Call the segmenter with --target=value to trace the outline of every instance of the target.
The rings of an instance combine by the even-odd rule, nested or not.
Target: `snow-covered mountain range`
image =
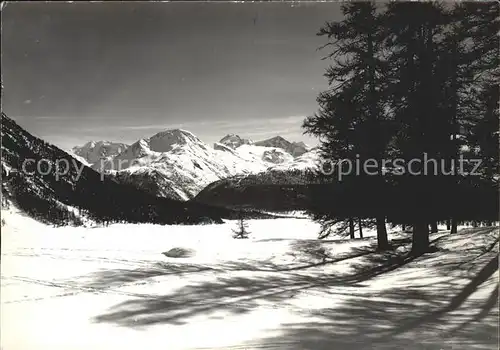
[[[166,198],[160,198],[139,190],[135,187],[117,183],[115,178],[101,174],[83,164],[77,159],[55,146],[34,136],[2,113],[1,120],[1,148],[2,152],[1,167],[2,206],[14,205],[18,209],[41,221],[55,225],[70,224],[80,225],[86,222],[104,222],[108,221],[143,222],[166,224],[183,223],[220,222],[222,217],[231,217],[231,212],[195,203],[187,203]]]
[[[280,136],[275,137],[261,141],[255,143],[256,146],[273,147],[279,148],[284,150],[288,153],[295,157],[301,156],[308,151],[308,147],[302,142],[291,142],[287,140]]]
[[[71,150],[73,154],[84,159],[88,164],[96,164],[102,159],[108,160],[119,154],[129,147],[128,145],[123,143],[118,143],[107,141],[100,141],[96,142],[90,141],[84,145],[80,147],[75,147]]]
[[[189,131],[178,129],[173,129],[158,133],[149,138],[141,139],[129,146],[121,143],[105,142],[90,142],[81,147],[74,147],[73,152],[84,159],[96,170],[103,170],[115,175],[118,181],[132,184],[158,196],[182,200],[189,200],[195,196],[210,183],[232,177],[263,173],[271,170],[284,171],[291,169],[314,168],[318,153],[301,142],[290,142],[280,136],[257,142],[232,134],[226,136],[212,146],[205,143]]]

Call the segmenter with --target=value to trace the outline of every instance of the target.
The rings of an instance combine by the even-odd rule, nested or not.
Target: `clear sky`
[[[303,118],[317,111],[316,95],[327,86],[323,73],[329,62],[320,59],[326,54],[316,49],[327,40],[315,34],[326,21],[338,20],[340,16],[340,3],[215,3],[203,2],[159,3],[134,2],[90,3],[33,3],[8,3],[2,13],[2,70],[4,86],[3,111],[30,132],[65,149],[93,140],[110,140],[130,143],[169,128],[181,128],[191,131],[206,142],[213,143],[230,132],[256,140],[279,135],[294,141],[315,142],[303,135],[300,126]]]

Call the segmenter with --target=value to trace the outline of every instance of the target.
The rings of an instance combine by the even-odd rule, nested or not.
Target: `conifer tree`
[[[233,238],[240,239],[245,239],[249,238],[250,231],[249,233],[248,229],[248,225],[243,215],[241,213],[238,220],[237,228],[233,230]]]
[[[381,161],[385,156],[388,143],[391,137],[391,129],[385,113],[386,65],[383,52],[383,43],[384,33],[380,16],[375,3],[367,2],[342,4],[344,20],[340,22],[326,23],[317,34],[328,37],[329,42],[321,48],[330,50],[325,58],[332,61],[325,74],[331,88],[318,96],[319,112],[305,120],[303,126],[307,133],[320,137],[322,155],[326,160],[347,160],[352,164],[357,160],[362,164],[369,159],[374,160],[378,167],[376,176],[366,176],[363,172],[349,175],[345,182],[348,195],[357,198],[345,213],[344,219],[348,221],[351,237],[354,232],[354,217],[360,217],[359,209],[360,201],[367,200],[375,205],[364,206],[366,210],[360,214],[364,217],[375,217],[377,222],[377,235],[379,249],[385,249],[389,247],[385,222],[384,195],[385,180],[381,173]],[[333,218],[343,216],[333,212]],[[331,182],[337,181],[332,177]],[[337,163],[339,167],[345,165]],[[347,199],[343,203],[347,206]]]
[[[393,113],[397,132],[394,137],[393,143],[396,155],[408,164],[415,159],[421,160],[426,155],[433,159],[440,159],[446,154],[445,150],[450,147],[450,116],[444,112],[444,88],[447,80],[439,69],[445,30],[449,18],[442,6],[436,3],[390,3],[384,16],[387,28],[386,49],[389,54],[391,113]],[[413,227],[412,252],[417,255],[427,251],[429,244],[429,224],[437,220],[437,208],[431,204],[438,202],[441,177],[431,175],[437,173],[436,163],[430,163],[425,169],[422,161],[414,164],[411,175],[395,177],[397,189],[403,196],[395,202],[406,202],[401,214]]]

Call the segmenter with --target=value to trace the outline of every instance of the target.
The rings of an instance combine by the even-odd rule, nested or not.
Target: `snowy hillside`
[[[271,167],[276,164],[284,164],[284,166],[293,162],[294,158],[291,154],[280,148],[276,147],[269,147],[253,145],[242,145],[236,149],[237,154],[241,156],[246,159],[257,159],[266,163],[267,167]]]
[[[270,167],[269,170],[280,171],[286,172],[287,171],[303,171],[312,170],[317,171],[321,169],[321,158],[319,149],[315,148],[310,150],[295,158],[290,162],[283,164],[277,164]]]
[[[280,136],[275,137],[254,143],[257,146],[274,147],[283,149],[290,154],[295,157],[299,156],[307,152],[308,150],[307,146],[302,142],[291,142],[287,140]]]
[[[108,349],[189,350],[194,349],[353,350],[385,349],[478,350],[496,349],[498,345],[498,231],[491,228],[465,229],[452,236],[445,230],[430,237],[438,251],[416,258],[408,258],[409,235],[393,232],[390,237],[397,250],[383,254],[375,252],[375,238],[316,241],[317,225],[306,219],[249,220],[250,240],[231,239],[232,220],[223,225],[187,226],[126,225],[118,224],[105,228],[51,228],[13,212],[1,212],[7,223],[2,229],[1,300],[1,348],[6,349],[101,350]],[[170,258],[161,253],[175,249],[191,252],[187,258]]]
[[[188,130],[174,129],[161,132],[149,138],[141,139],[104,163],[104,170],[109,171],[115,175],[117,180],[134,185],[155,195],[181,200],[189,200],[195,196],[208,185],[219,180],[235,176],[263,173],[275,165],[281,165],[284,170],[288,164],[294,164],[296,158],[280,146],[288,146],[293,144],[283,139],[287,143],[265,146],[259,146],[236,135],[228,135],[212,147],[206,144]],[[95,164],[94,168],[99,171],[101,164]]]

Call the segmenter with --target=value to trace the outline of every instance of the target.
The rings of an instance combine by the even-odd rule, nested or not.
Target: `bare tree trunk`
[[[424,253],[428,251],[429,247],[429,225],[425,222],[420,221],[413,224],[412,246],[411,253],[416,256],[422,255]]]
[[[390,247],[388,241],[387,232],[386,228],[385,217],[381,216],[376,218],[377,236],[378,250],[388,250]]]
[[[349,220],[349,230],[350,238],[353,239],[355,238],[355,230],[354,221],[351,217]]]
[[[457,229],[458,224],[456,219],[454,218],[452,218],[451,221],[451,229],[450,233],[454,234],[457,233],[458,230]]]
[[[359,232],[360,238],[363,238],[362,221],[359,217],[358,220]]]
[[[438,225],[436,221],[432,221],[434,222],[431,222],[430,227],[430,232],[433,233],[437,233],[438,231]]]
[[[447,230],[451,230],[451,221],[449,218],[446,222],[446,228]]]
[[[406,229],[406,224],[402,224],[402,231],[404,232]]]

